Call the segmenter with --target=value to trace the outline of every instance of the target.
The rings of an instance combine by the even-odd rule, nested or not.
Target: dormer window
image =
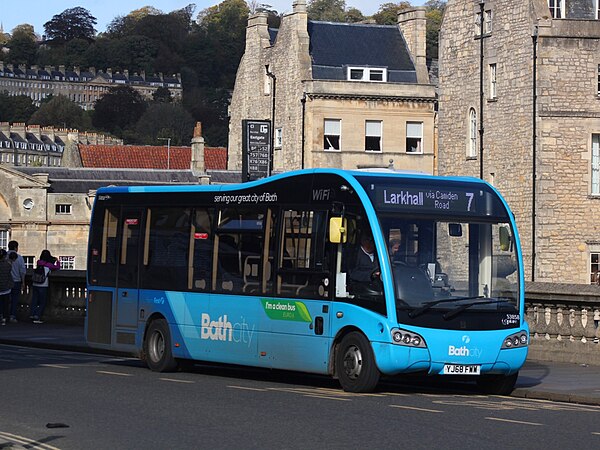
[[[347,72],[347,79],[351,81],[359,81],[382,82],[387,82],[387,68],[356,67],[348,67]]]

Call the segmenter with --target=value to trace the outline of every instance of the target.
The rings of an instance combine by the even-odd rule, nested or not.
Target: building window
[[[600,19],[600,0],[596,0],[595,17],[596,19]]]
[[[488,10],[484,12],[484,34],[491,34],[492,30],[492,19],[493,15],[491,10]]]
[[[593,252],[595,253],[590,253],[590,284],[600,284],[600,253]]]
[[[275,130],[274,143],[274,147],[277,148],[281,148],[282,146],[282,128],[276,128]]]
[[[469,111],[469,132],[467,150],[467,158],[475,158],[477,154],[477,122],[475,109],[471,108]]]
[[[8,230],[0,230],[0,248],[7,250],[8,248],[8,241],[9,237],[8,234]]]
[[[352,67],[348,67],[347,72],[347,79],[351,81],[362,81],[383,82],[387,81],[387,69],[383,68],[370,68]]]
[[[75,256],[59,256],[60,266],[61,270],[74,270],[75,266]]]
[[[34,256],[23,256],[24,261],[25,263],[25,267],[28,269],[32,269],[36,267],[35,262],[36,264],[36,257]]]
[[[423,137],[423,122],[407,122],[406,127],[406,153],[416,153],[420,154],[423,153],[422,143]]]
[[[497,71],[497,66],[495,63],[489,65],[489,69],[490,89],[490,99],[496,99],[497,97],[496,83],[497,81],[496,75]]]
[[[597,79],[598,77],[597,90],[597,94],[600,98],[600,63],[598,66]],[[597,1],[600,3],[600,0]]]
[[[337,119],[324,119],[324,149],[332,151],[339,151],[341,148],[341,120]]]
[[[378,121],[367,120],[365,123],[365,151],[374,151],[378,152],[382,151],[382,121]]]
[[[591,192],[594,195],[600,195],[600,134],[592,134],[592,147],[591,170],[592,175]]]
[[[565,18],[564,11],[566,0],[548,0],[548,3],[550,11],[551,17],[556,19]]]
[[[55,212],[57,215],[70,214],[71,214],[71,205],[69,204],[56,204]]]

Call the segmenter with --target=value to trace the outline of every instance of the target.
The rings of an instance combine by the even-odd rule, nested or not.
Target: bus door
[[[269,358],[271,367],[321,373],[327,372],[330,343],[331,288],[334,284],[331,279],[326,239],[327,211],[318,211],[306,209],[282,209],[278,227],[276,251],[276,269],[274,281],[274,296],[261,299],[263,309],[269,324],[268,331],[260,336],[259,349],[261,356]]]
[[[120,223],[118,260],[117,269],[117,283],[116,312],[115,323],[117,328],[137,328],[138,314],[138,302],[139,298],[138,281],[139,252],[141,237],[143,208],[132,208],[124,207],[121,212]]]

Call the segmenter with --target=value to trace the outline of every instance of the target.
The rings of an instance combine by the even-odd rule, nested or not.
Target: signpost
[[[270,120],[243,120],[242,161],[242,175],[244,181],[252,181],[270,176],[271,172],[272,157],[271,124]]]

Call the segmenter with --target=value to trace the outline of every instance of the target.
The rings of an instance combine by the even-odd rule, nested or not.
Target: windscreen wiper
[[[443,299],[426,303],[422,306],[412,311],[408,314],[410,318],[414,318],[422,314],[438,304],[458,301],[467,300],[471,300],[475,299],[484,298],[481,294],[480,296],[466,297],[458,297],[446,299]]]
[[[447,312],[442,316],[444,320],[449,320],[458,315],[465,310],[473,306],[502,303],[511,303],[507,300],[503,300],[500,299],[496,300],[491,300],[479,302],[473,302],[458,306],[458,307],[453,310]]]

